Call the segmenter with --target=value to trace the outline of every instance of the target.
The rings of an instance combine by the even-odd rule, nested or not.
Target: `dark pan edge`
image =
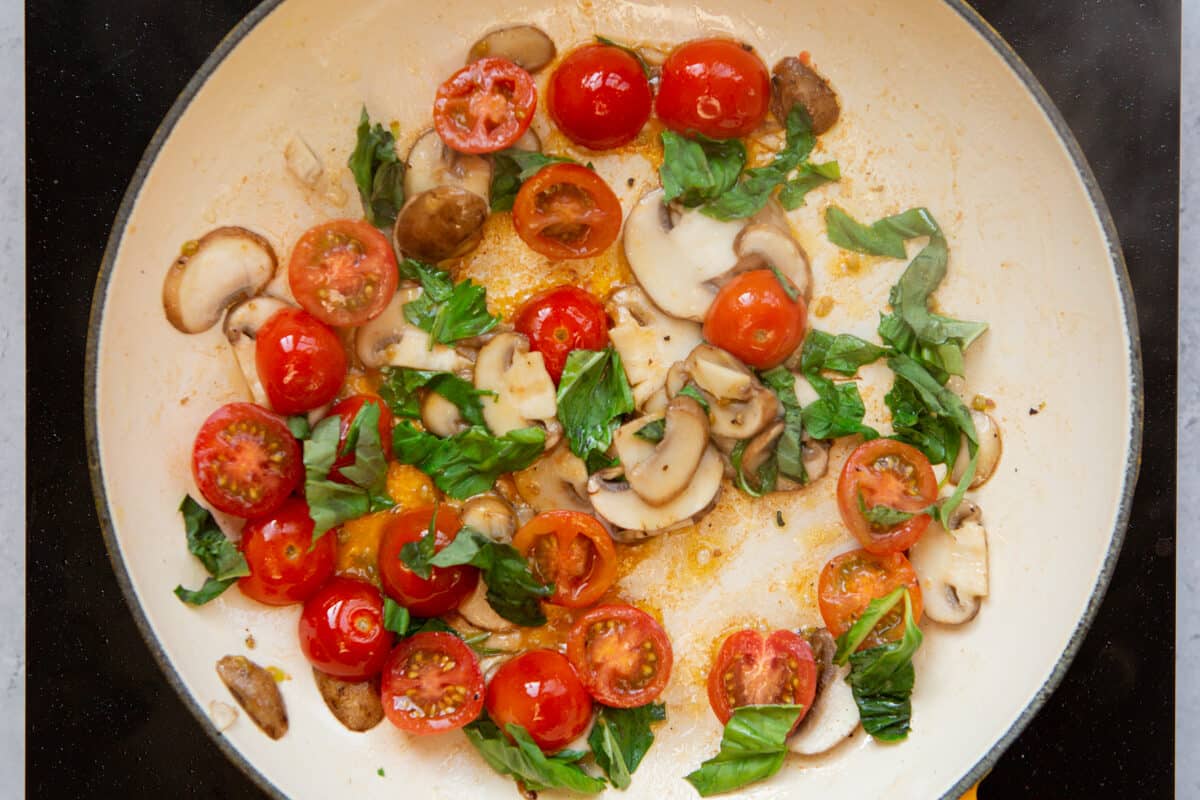
[[[1114,221],[1090,167],[1070,128],[1038,80],[1002,37],[964,0],[945,0],[1004,60],[1038,104],[1068,152],[1104,231],[1118,284],[1130,347],[1132,401],[1129,429],[1130,443],[1117,519],[1109,549],[1083,615],[1048,678],[1016,720],[976,765],[942,796],[944,800],[955,800],[982,779],[1045,703],[1063,679],[1097,613],[1111,579],[1129,523],[1133,494],[1140,465],[1144,403],[1141,348],[1131,284]],[[105,250],[92,301],[85,361],[85,423],[89,470],[97,513],[114,573],[137,626],[168,681],[218,748],[262,790],[276,799],[286,796],[217,731],[199,701],[191,694],[167,658],[139,604],[120,551],[104,491],[97,434],[96,387],[99,335],[104,303],[121,238],[145,178],[174,127],[204,83],[246,35],[284,0],[264,0],[229,32],[183,89],[150,141],[124,195]]]

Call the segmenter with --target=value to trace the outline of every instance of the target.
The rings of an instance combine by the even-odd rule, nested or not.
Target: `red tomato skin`
[[[850,629],[872,600],[885,596],[900,586],[905,586],[910,594],[914,621],[919,624],[923,613],[923,599],[916,572],[903,553],[874,554],[862,548],[841,554],[828,561],[818,577],[818,599],[819,611],[828,630],[836,638]],[[900,639],[905,629],[904,606],[900,603],[884,616],[860,646],[860,650],[867,649]]]
[[[596,701],[611,707],[629,708],[641,706],[656,700],[668,684],[673,664],[673,650],[666,632],[658,622],[648,614],[630,605],[603,605],[591,609],[576,620],[569,634],[567,645],[567,656],[585,687]],[[593,662],[588,642],[590,626],[614,622],[617,637],[627,630],[640,639],[631,639],[630,644],[643,649],[648,643],[655,657],[653,677],[643,686],[635,688],[622,687],[615,672],[621,665],[609,665]],[[639,661],[631,666],[636,670],[645,662]]]
[[[336,555],[336,531],[327,532],[314,544],[312,538],[314,525],[304,500],[292,496],[274,513],[249,520],[244,527],[239,547],[247,561],[251,574],[238,579],[239,590],[248,597],[269,605],[286,605],[303,602],[333,575]]]
[[[337,453],[341,452],[351,425],[361,409],[368,402],[379,408],[379,418],[378,431],[384,457],[390,460],[392,449],[392,429],[394,421],[392,413],[386,404],[377,396],[360,394],[345,398],[333,406],[330,410],[328,416],[339,416],[341,420]],[[340,467],[349,466],[355,463],[355,454],[350,452],[345,455],[336,457],[329,474],[329,479],[339,483],[351,483],[340,472]]]
[[[379,549],[379,575],[386,594],[418,617],[438,616],[454,610],[474,590],[478,580],[478,570],[472,566],[432,567],[429,580],[423,579],[408,569],[399,556],[405,544],[419,541],[427,531],[434,512],[433,506],[409,510],[396,515],[389,521],[384,531]],[[454,539],[461,527],[460,519],[454,510],[443,506],[437,509],[437,533],[435,552],[440,551]]]
[[[385,714],[392,723],[402,730],[417,735],[431,735],[461,728],[478,717],[484,705],[484,681],[479,666],[478,659],[468,645],[455,635],[444,632],[417,633],[401,641],[391,653],[383,669],[381,680],[381,699]],[[453,660],[454,666],[445,676],[464,688],[464,699],[456,711],[446,716],[434,718],[415,718],[404,712],[407,691],[419,687],[419,683],[407,677],[413,653],[420,652],[445,654]]]
[[[592,44],[575,49],[561,61],[551,77],[547,90],[547,105],[550,116],[567,137],[575,143],[596,150],[610,149],[626,144],[636,138],[650,116],[652,103],[650,86],[641,65],[630,53],[610,45]]]
[[[335,333],[303,309],[284,308],[272,315],[260,329],[256,339],[256,364],[259,377],[272,408],[279,414],[299,414],[321,406],[333,400],[343,383],[347,368],[347,359],[341,342]]]
[[[392,245],[382,232],[363,220],[342,219],[326,222],[309,229],[301,236],[293,250],[288,267],[289,286],[299,305],[323,323],[332,327],[348,327],[361,325],[379,315],[392,299],[398,282],[398,267]]]
[[[503,58],[490,57],[477,60],[458,70],[437,89],[433,112],[435,129],[448,146],[460,152],[478,154],[503,150],[517,141],[530,126],[537,103],[537,91],[531,75],[519,66]],[[489,114],[491,126],[479,124],[479,114]],[[471,115],[469,120],[459,119],[464,115]]]
[[[333,577],[312,594],[305,603],[299,621],[299,637],[302,651],[311,664],[320,671],[348,681],[362,681],[372,678],[381,671],[391,649],[393,634],[384,627],[383,600],[378,590],[366,582],[343,577]]]
[[[723,725],[731,718],[734,708],[729,702],[724,681],[728,671],[754,670],[766,658],[794,659],[796,666],[794,673],[799,683],[790,699],[769,691],[770,687],[760,685],[749,687],[763,692],[760,696],[749,698],[752,704],[796,704],[804,706],[796,725],[805,717],[812,705],[817,685],[817,669],[811,645],[800,634],[787,630],[777,630],[765,637],[757,630],[747,629],[733,634],[726,639],[709,674],[707,685],[711,708]],[[786,692],[788,687],[777,687]]]
[[[865,442],[855,449],[847,459],[839,476],[837,494],[839,511],[844,524],[855,536],[865,550],[877,555],[903,552],[917,542],[927,529],[932,520],[929,514],[918,514],[890,530],[876,531],[864,517],[858,506],[858,493],[862,490],[865,504],[874,505],[878,501],[911,513],[927,507],[937,499],[938,492],[937,479],[927,458],[916,447],[891,439],[882,438]],[[897,456],[912,466],[918,491],[917,497],[876,496],[866,484],[870,476],[869,465],[885,455]]]
[[[193,476],[200,493],[211,506],[219,511],[246,518],[267,514],[279,508],[304,478],[304,470],[300,446],[280,417],[253,403],[230,403],[213,412],[202,425],[194,441],[192,461]],[[232,469],[242,474],[232,476],[260,493],[257,499],[236,494],[220,485],[222,476]],[[260,446],[264,439],[268,443],[265,452]]]
[[[552,753],[562,749],[586,731],[592,715],[592,700],[565,656],[553,650],[533,650],[514,657],[500,667],[492,678],[487,690],[485,706],[489,715],[502,730],[507,723],[521,725],[544,752]]]
[[[783,363],[803,342],[807,320],[807,311],[803,298],[799,296],[793,301],[784,290],[778,279],[771,270],[754,270],[737,276],[722,287],[710,308],[703,327],[704,337],[711,343],[729,352],[751,367],[769,369]]]
[[[667,127],[682,134],[701,134],[717,140],[747,136],[761,124],[767,113],[771,93],[770,78],[765,64],[752,50],[730,39],[716,38],[688,41],[674,49],[663,64],[656,103],[657,114]]]
[[[518,235],[532,250],[551,259],[562,260],[591,257],[605,250],[615,242],[621,230],[622,212],[620,201],[606,182],[592,170],[580,164],[556,163],[543,168],[523,184],[518,191],[512,210],[513,223]]]
[[[514,322],[515,329],[529,339],[532,349],[542,354],[547,369],[555,383],[559,381],[568,355],[573,349],[601,350],[608,345],[608,317],[603,305],[587,291],[573,286],[562,286],[547,291],[529,300],[519,311]]]
[[[531,562],[534,574],[545,583],[555,583],[555,592],[548,602],[568,608],[585,608],[597,602],[617,579],[617,556],[611,535],[595,517],[587,513],[563,509],[539,512],[518,530],[511,544]],[[539,547],[550,544],[554,546],[552,551],[553,563],[541,563]],[[575,546],[578,541],[586,547],[586,557]]]

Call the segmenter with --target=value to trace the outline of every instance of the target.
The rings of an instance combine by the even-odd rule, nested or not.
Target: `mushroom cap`
[[[706,448],[692,479],[684,491],[671,500],[661,505],[652,505],[643,499],[624,482],[613,483],[606,479],[613,476],[609,471],[598,472],[588,480],[588,492],[596,513],[620,530],[663,531],[690,521],[712,503],[720,489],[724,471],[723,461],[715,448],[710,445]]]
[[[925,615],[935,621],[947,624],[962,624],[974,618],[981,608],[982,600],[989,593],[987,539],[977,506],[965,500],[955,521],[959,525],[950,533],[934,520],[910,550],[910,560],[919,577]]]
[[[662,189],[656,189],[644,194],[627,216],[623,238],[624,250],[631,269],[642,287],[657,306],[674,317],[702,322],[716,294],[716,290],[710,281],[727,272],[735,265],[734,240],[745,225],[744,221],[719,221],[693,209],[682,210],[677,216],[663,202]]]
[[[609,331],[610,340],[620,356],[632,389],[635,405],[640,408],[651,396],[665,385],[668,371],[675,362],[684,360],[691,351],[702,342],[702,328],[698,323],[674,318],[664,313],[653,304],[643,290],[635,286],[619,289],[605,305],[614,325]]]
[[[563,441],[551,449],[529,467],[514,474],[514,480],[519,496],[537,512],[563,509],[591,513],[593,509],[588,494],[588,473],[585,463],[571,452]]]
[[[396,250],[406,256],[434,262],[463,255],[478,245],[489,210],[487,201],[478,194],[456,186],[440,185],[409,198],[398,214],[393,232]]]
[[[497,494],[488,492],[469,498],[462,506],[459,513],[463,527],[469,527],[484,534],[494,541],[500,543],[510,543],[518,526],[517,513],[509,503]]]
[[[666,390],[668,396],[675,397],[690,382],[696,385],[709,403],[710,432],[715,437],[738,439],[751,438],[768,426],[780,415],[780,405],[776,394],[760,382],[753,372],[735,357],[725,351],[708,344],[701,344],[694,349],[686,361],[674,364],[668,374]]]
[[[469,427],[464,419],[457,405],[437,392],[427,390],[420,402],[420,413],[422,422],[428,431],[440,437],[448,438],[464,431]]]
[[[228,226],[214,229],[199,239],[194,250],[177,258],[168,271],[163,285],[162,302],[168,321],[183,333],[198,333],[209,329],[218,322],[226,308],[240,300],[257,295],[274,275],[277,264],[275,253],[269,243],[261,236],[241,227]]]
[[[837,96],[825,78],[793,55],[780,60],[772,70],[772,92],[771,109],[780,123],[786,125],[787,117],[793,105],[799,103],[804,106],[812,121],[813,132],[818,135],[823,134],[836,123],[840,115],[840,106]]]
[[[399,288],[382,313],[355,330],[355,352],[364,366],[374,368],[386,365],[438,371],[458,372],[470,368],[470,361],[451,347],[431,342],[429,334],[408,322],[404,315],[404,306],[421,295],[422,291],[419,287],[408,286]]]
[[[476,388],[493,392],[492,396],[481,397],[484,418],[489,428],[497,436],[541,422],[546,425],[554,418],[557,410],[555,386],[545,366],[541,352],[530,352],[528,339],[522,334],[507,332],[497,335],[481,348],[475,363],[474,382]]]
[[[554,60],[556,53],[554,42],[546,33],[536,26],[525,24],[519,24],[493,30],[483,36],[472,45],[468,54],[467,64],[486,57],[499,57],[509,60],[531,73],[539,71]]]
[[[460,153],[448,147],[434,129],[428,129],[415,141],[407,157],[404,181],[405,197],[413,197],[439,186],[457,187],[477,195],[486,201],[489,197],[492,169],[491,161],[481,156]]]
[[[516,625],[502,617],[492,608],[487,600],[488,587],[481,576],[473,592],[460,604],[457,610],[469,623],[479,628],[494,632],[506,632],[514,629]]]
[[[739,259],[737,267],[738,272],[774,267],[792,282],[801,295],[807,300],[811,298],[812,288],[811,270],[807,256],[788,230],[772,224],[749,224],[739,233],[733,247]]]
[[[644,500],[652,505],[660,506],[677,497],[687,488],[708,446],[709,423],[707,415],[699,404],[691,397],[680,395],[671,400],[665,414],[665,429],[663,437],[656,445],[636,436],[636,432],[658,417],[638,419],[624,425],[618,430],[618,434],[624,433],[617,442],[617,454],[625,469],[626,482]],[[645,453],[641,445],[650,445],[650,451]]]

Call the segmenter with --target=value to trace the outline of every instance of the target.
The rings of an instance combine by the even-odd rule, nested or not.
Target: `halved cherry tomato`
[[[435,128],[445,143],[454,150],[466,153],[483,153],[499,151],[515,143],[528,129],[537,105],[537,92],[531,75],[515,63],[502,58],[490,57],[478,60],[460,69],[437,89],[433,111]]]
[[[803,341],[806,325],[806,307],[802,296],[791,299],[773,271],[764,269],[745,272],[733,278],[720,289],[706,316],[703,329],[704,337],[713,344],[731,353],[748,365],[760,369],[769,369],[782,363]]]
[[[544,752],[551,753],[560,750],[583,733],[591,722],[592,700],[566,657],[553,650],[533,650],[514,657],[499,668],[488,685],[485,704],[488,714],[502,730],[507,723],[521,725]]]
[[[306,311],[295,308],[285,308],[276,312],[260,328],[255,343],[257,372],[272,408],[280,414],[296,414],[309,411],[333,400],[340,388],[346,374],[347,359],[341,342],[335,333]]]
[[[566,510],[555,510],[537,514],[516,533],[512,545],[528,558],[535,576],[544,583],[554,583],[555,592],[550,602],[564,607],[581,608],[594,604],[611,586],[617,578],[617,560],[613,540],[600,522],[586,513]]]
[[[736,138],[747,135],[757,128],[766,116],[771,95],[770,79],[766,66],[750,47],[729,39],[714,38],[688,41],[672,51],[663,64],[656,105],[657,114],[668,128],[686,134],[698,133],[716,139]]]
[[[557,384],[568,355],[574,349],[601,350],[608,344],[608,317],[601,302],[585,290],[571,286],[562,286],[533,297],[519,311],[514,322],[515,329],[529,339],[532,349],[542,354],[548,372]]]
[[[405,639],[392,651],[382,672],[381,697],[384,711],[389,720],[400,729],[413,734],[426,735],[458,729],[477,718],[484,705],[484,682],[476,655],[462,639],[448,632],[422,632]]]
[[[478,570],[472,566],[432,567],[429,579],[423,579],[409,569],[399,557],[404,544],[420,541],[427,533],[435,513],[433,506],[401,512],[387,523],[379,548],[378,562],[380,579],[387,595],[416,615],[422,617],[438,616],[453,610],[475,589],[478,578]],[[452,508],[438,507],[436,513],[435,552],[440,552],[454,539],[462,526],[458,515]]]
[[[723,724],[731,718],[734,709],[748,705],[777,704],[794,704],[804,706],[797,723],[803,719],[812,705],[817,685],[817,668],[811,646],[802,636],[790,630],[777,630],[766,637],[751,628],[733,634],[726,639],[708,676],[707,688],[712,710]]]
[[[393,634],[384,627],[383,595],[370,583],[343,577],[333,577],[305,601],[299,622],[299,637],[302,651],[311,664],[322,672],[350,681],[362,681],[373,677],[381,671],[391,649]]]
[[[911,596],[914,620],[919,623],[923,609],[921,592],[915,571],[906,557],[899,553],[879,555],[860,549],[841,554],[826,564],[819,577],[818,590],[819,609],[827,628],[834,637],[838,637],[851,628],[873,599],[883,597],[901,586],[907,587]],[[867,649],[900,639],[904,631],[904,604],[900,603],[884,616],[866,639],[860,649]]]
[[[300,483],[304,476],[301,449],[283,419],[257,405],[250,403],[232,403],[221,407],[204,422],[195,439],[192,458],[193,477],[202,495],[208,503],[219,511],[247,518],[267,514],[277,509]]]
[[[609,247],[616,239],[621,227],[622,213],[619,201],[608,184],[592,170],[579,164],[559,163],[544,167],[521,186],[513,205],[513,221],[518,235],[531,249],[553,259],[572,259],[593,256]]]
[[[629,605],[607,605],[592,609],[576,620],[567,641],[567,655],[587,689],[597,701],[612,707],[632,708],[654,701],[662,692],[669,681],[673,660],[671,644],[661,625],[648,614]]]
[[[297,301],[302,307],[327,325],[338,327],[359,326],[379,315],[392,299],[398,282],[398,267],[392,247],[385,235],[366,221],[343,219],[317,225],[304,233],[293,250],[288,269],[289,285]]]
[[[920,513],[937,499],[938,491],[937,479],[927,458],[916,447],[891,439],[881,438],[865,442],[853,451],[840,473],[837,491],[839,511],[843,521],[867,551],[880,554],[904,551],[913,545],[926,530],[931,520],[931,515]],[[862,509],[883,506],[916,515],[891,527],[873,523],[865,517]]]
[[[333,575],[336,555],[336,533],[331,531],[313,543],[314,524],[307,504],[303,499],[292,497],[273,513],[249,520],[244,527],[239,545],[250,569],[250,575],[238,579],[238,587],[243,594],[268,605],[285,605],[304,601]]]
[[[392,436],[393,416],[387,405],[378,396],[361,394],[351,396],[340,401],[330,409],[329,416],[338,415],[341,419],[337,452],[341,453],[351,426],[364,405],[370,402],[379,409],[378,433],[384,456],[390,459],[392,447]],[[351,451],[336,458],[329,473],[329,479],[341,483],[351,482],[341,475],[340,467],[349,466],[355,463],[355,453]]]
[[[581,47],[568,54],[555,69],[547,88],[547,103],[550,116],[567,137],[577,144],[596,150],[612,148],[628,143],[636,137],[651,114],[652,96],[649,84],[641,64],[628,52],[612,45],[593,44]]]

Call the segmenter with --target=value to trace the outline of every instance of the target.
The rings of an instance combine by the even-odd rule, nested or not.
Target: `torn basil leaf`
[[[557,390],[557,412],[571,451],[587,463],[591,471],[607,465],[609,460],[605,454],[612,442],[612,436],[622,416],[635,410],[632,392],[618,353],[611,346],[601,351],[575,350],[568,355]]]
[[[654,741],[654,735],[650,725],[666,720],[665,704],[653,703],[633,708],[617,708],[598,706],[593,726],[588,738],[588,742],[597,764],[604,772],[613,786],[623,791],[631,785],[631,777]]]
[[[702,137],[691,139],[666,129],[661,134],[663,149],[663,161],[659,169],[664,194],[662,202],[667,203],[677,199],[685,207],[695,207],[716,199],[735,185],[746,163],[746,149],[739,139],[713,140]]]
[[[489,765],[500,774],[512,777],[528,790],[533,792],[554,788],[560,788],[584,794],[598,794],[607,787],[604,781],[589,775],[573,760],[546,756],[522,726],[507,724],[503,732],[486,714],[463,728],[467,738]]]
[[[308,438],[311,434],[311,427],[306,416],[302,415],[295,415],[287,418],[286,423],[289,430],[296,439],[302,441]]]
[[[876,505],[868,506],[860,490],[857,495],[857,503],[860,512],[868,523],[872,526],[885,529],[889,529],[908,521],[913,518],[915,514],[884,505]]]
[[[828,240],[840,248],[871,255],[876,255],[903,259],[906,255],[905,243],[908,239],[924,236],[941,235],[939,225],[925,208],[914,208],[882,219],[870,225],[866,225],[857,221],[835,204],[826,208],[825,217]]]
[[[798,705],[758,705],[736,708],[725,726],[718,755],[704,762],[697,770],[684,777],[704,797],[729,792],[770,777],[776,773],[784,763],[787,752],[786,738],[804,709]]]
[[[409,610],[395,602],[391,597],[384,595],[384,628],[403,638],[408,635],[411,619]]]
[[[482,426],[474,426],[449,438],[443,439],[418,429],[405,420],[393,429],[393,455],[398,462],[415,466],[431,477],[438,488],[455,499],[464,499],[491,489],[500,474],[518,471],[531,465],[542,454],[546,434],[541,428],[533,427],[512,431],[498,438]]]
[[[403,206],[405,198],[403,182],[405,166],[396,153],[394,135],[380,124],[371,125],[369,116],[364,105],[356,132],[356,145],[347,162],[359,192],[365,217],[373,226],[388,229],[395,221],[399,209]]]
[[[341,475],[352,483],[347,484],[330,480],[328,476],[338,454],[341,420],[335,415],[321,420],[313,429],[310,438],[304,442],[304,462],[306,470],[304,494],[314,526],[313,537],[314,541],[329,530],[349,520],[392,507],[393,503],[386,491],[387,461],[378,434],[379,407],[373,403],[363,403],[350,427],[356,432],[353,442],[347,435],[347,446],[352,444],[355,458],[353,463],[340,468]]]
[[[188,549],[191,554],[199,559],[210,576],[198,590],[189,590],[180,585],[173,592],[183,601],[191,605],[203,605],[221,594],[240,577],[251,574],[247,562],[235,543],[229,540],[219,526],[210,511],[201,506],[189,495],[185,495],[179,508],[183,518]]]
[[[436,267],[407,257],[400,264],[400,278],[416,280],[421,284],[422,294],[404,306],[404,316],[408,322],[428,333],[433,341],[443,344],[451,344],[461,339],[477,336],[492,330],[501,319],[489,313],[486,303],[486,289],[469,279],[455,284],[448,273]]]
[[[818,164],[806,163],[801,166],[796,175],[785,183],[779,193],[779,201],[785,210],[791,211],[804,205],[808,193],[824,184],[840,180],[841,174],[838,162],[830,161]]]
[[[634,436],[655,444],[662,441],[665,435],[665,419],[658,419],[644,425],[635,432]]]
[[[784,430],[776,444],[774,458],[777,474],[801,484],[806,484],[809,479],[804,465],[803,454],[804,413],[795,393],[795,376],[782,365],[760,374],[761,381],[775,393],[784,411]]]

